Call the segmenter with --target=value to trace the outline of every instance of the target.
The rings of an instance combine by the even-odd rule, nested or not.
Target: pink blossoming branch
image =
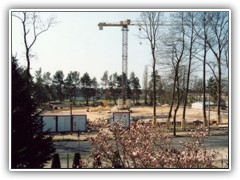
[[[92,125],[98,132],[96,137],[91,138],[93,160],[88,159],[86,162],[83,162],[83,167],[88,168],[214,168],[213,163],[217,156],[217,152],[208,152],[204,144],[204,140],[206,137],[206,133],[202,127],[198,127],[194,132],[190,133],[184,142],[179,142],[181,146],[178,148],[174,147],[172,141],[172,136],[168,132],[164,126],[157,124],[155,125],[151,122],[138,121],[130,126],[130,128],[126,128],[122,127],[121,123],[116,123],[112,125],[106,125],[103,123],[93,123]]]

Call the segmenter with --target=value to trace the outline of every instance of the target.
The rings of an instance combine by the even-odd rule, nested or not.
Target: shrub
[[[101,167],[104,168],[213,168],[213,162],[216,157],[216,153],[207,151],[204,145],[205,132],[200,127],[183,142],[181,142],[181,148],[174,147],[172,143],[172,138],[165,128],[158,124],[154,125],[150,122],[139,121],[131,126],[129,129],[122,128],[120,123],[116,123],[111,127],[111,131],[108,130],[108,126],[97,126],[99,129],[98,135],[91,139],[93,147],[92,152],[93,156],[97,156],[101,161]]]

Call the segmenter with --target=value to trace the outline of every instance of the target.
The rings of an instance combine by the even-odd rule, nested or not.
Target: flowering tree
[[[190,136],[184,142],[180,142],[181,148],[174,147],[172,143],[172,138],[162,125],[159,124],[155,125],[151,122],[138,121],[137,123],[131,125],[130,129],[122,128],[121,123],[116,123],[110,127],[108,126],[97,125],[99,132],[97,136],[91,139],[93,147],[92,154],[94,157],[93,167],[96,168],[213,168],[213,162],[216,157],[216,153],[207,151],[204,145],[204,139],[206,136],[204,132],[199,128]],[[89,163],[86,163],[89,167]]]

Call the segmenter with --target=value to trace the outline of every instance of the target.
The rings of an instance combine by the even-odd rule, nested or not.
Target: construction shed
[[[55,133],[70,132],[86,132],[87,130],[87,115],[83,114],[83,115],[80,114],[68,115],[50,114],[52,115],[47,114],[49,115],[41,115],[41,117],[40,117],[43,123],[43,132]]]

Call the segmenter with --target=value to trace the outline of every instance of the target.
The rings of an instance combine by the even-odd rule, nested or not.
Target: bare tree
[[[160,32],[161,24],[162,13],[160,12],[145,12],[141,13],[141,19],[143,23],[142,27],[140,28],[144,31],[143,38],[148,40],[150,44],[152,57],[153,59],[152,67],[153,77],[153,122],[155,125],[156,121],[156,70],[157,54],[156,56],[157,48],[158,40],[159,40],[161,36]]]
[[[171,99],[171,103],[169,112],[167,122],[167,127],[169,127],[170,119],[172,116],[172,111],[174,107],[173,106],[176,99],[177,101],[174,111],[173,120],[173,135],[176,136],[176,119],[177,111],[178,111],[181,99],[180,94],[180,67],[181,67],[180,65],[182,61],[183,58],[182,58],[184,50],[184,41],[183,39],[183,44],[182,49],[176,49],[176,47],[174,44],[172,47],[172,65],[174,77],[173,84]]]
[[[175,137],[176,133],[176,115],[179,108],[180,102],[180,83],[179,79],[180,75],[180,68],[183,58],[184,60],[185,42],[185,35],[184,20],[185,16],[184,12],[180,12],[178,13],[174,13],[172,17],[173,25],[170,30],[169,34],[165,38],[165,44],[171,48],[169,53],[172,54],[171,61],[171,65],[173,72],[174,76],[172,93],[171,98],[171,103],[169,113],[168,112],[167,126],[169,126],[170,120],[172,116],[172,112],[175,99],[175,98],[177,94],[177,102],[176,106],[174,110],[173,122],[174,128],[173,134]]]
[[[206,65],[208,65],[212,75],[217,82],[218,86],[218,90],[216,94],[218,98],[218,124],[220,121],[220,115],[221,95],[222,83],[221,85],[222,79],[222,67],[226,67],[227,71],[228,69],[228,28],[229,30],[228,21],[228,12],[201,12],[199,18],[200,24],[196,31],[200,39],[203,40],[203,56],[200,58],[196,56],[199,60],[203,61],[203,106],[204,124],[207,125],[206,110],[206,105],[205,107],[206,99]],[[212,52],[213,58],[214,56],[216,60],[208,58],[210,56],[206,55],[211,53]],[[209,48],[211,51],[208,52]]]
[[[200,47],[201,45],[203,48],[203,53],[201,58],[199,58],[196,56],[194,56],[198,58],[198,59],[202,61],[203,67],[203,81],[202,79],[203,87],[203,119],[204,117],[203,124],[205,126],[207,126],[206,106],[206,65],[208,64],[207,61],[207,53],[209,49],[208,45],[207,44],[207,39],[209,28],[207,18],[207,12],[199,12],[197,18],[199,23],[197,27],[195,27],[195,31],[200,41],[198,42]],[[201,42],[202,41],[204,42]]]
[[[208,33],[207,40],[207,44],[216,58],[218,70],[218,74],[216,74],[214,70],[213,72],[215,77],[218,83],[218,104],[217,102],[218,110],[217,108],[218,123],[222,122],[221,121],[220,106],[221,108],[221,91],[222,67],[221,69],[222,63],[222,58],[224,51],[225,46],[229,45],[228,44],[229,25],[227,24],[229,23],[228,18],[228,12],[211,12],[209,13],[208,14],[208,20],[210,28],[210,33]]]
[[[188,49],[189,53],[188,68],[187,77],[184,101],[183,112],[182,121],[181,126],[182,130],[185,130],[185,126],[186,122],[185,118],[186,116],[186,108],[188,100],[189,85],[191,69],[193,56],[193,50],[194,44],[196,40],[196,34],[194,30],[195,26],[195,13],[193,12],[188,12],[187,15],[185,23],[189,29],[190,36],[189,37],[189,47]]]
[[[29,81],[31,76],[30,71],[30,63],[33,56],[31,53],[32,48],[35,43],[37,39],[41,34],[45,32],[56,22],[54,17],[50,17],[45,23],[43,22],[42,21],[38,13],[36,12],[22,12],[20,13],[13,13],[12,16],[15,17],[21,21],[23,30],[23,37],[25,48],[25,55],[27,62],[26,77],[27,77]]]
[[[203,17],[203,24],[202,22],[203,30],[203,38],[204,42],[203,47],[204,45],[203,50],[204,50],[203,55],[203,112],[204,122],[204,126],[207,126],[207,122],[206,109],[206,64],[207,50],[208,52],[207,47],[207,34],[208,30],[207,29],[206,12],[204,12]]]

